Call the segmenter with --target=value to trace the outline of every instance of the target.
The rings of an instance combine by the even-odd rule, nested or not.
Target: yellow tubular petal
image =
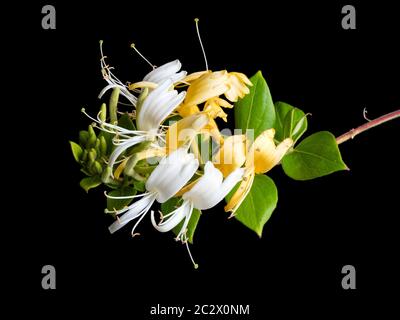
[[[201,131],[201,133],[211,135],[215,142],[223,144],[223,138],[214,119],[210,118],[209,121],[209,122]]]
[[[121,162],[117,168],[114,173],[114,177],[118,180],[125,167],[127,162],[130,159],[125,159],[125,160]]]
[[[181,196],[185,193],[191,190],[192,187],[197,183],[199,178],[196,179],[182,188],[182,189],[175,194],[175,197]]]
[[[199,78],[205,74],[213,72],[211,70],[207,70],[205,71],[201,71],[192,73],[186,76],[182,81],[183,82],[190,83]]]
[[[290,148],[293,144],[292,139],[288,138],[283,141],[277,146],[275,146],[274,137],[275,133],[275,129],[268,129],[259,135],[254,142],[250,148],[249,155],[246,161],[246,167],[254,166],[255,170],[255,173],[266,173],[279,163],[282,158]]]
[[[206,126],[210,119],[206,114],[200,113],[186,117],[171,125],[170,126],[167,132],[166,137],[167,152],[168,154],[182,146],[186,143],[192,140],[196,134],[197,134]]]
[[[240,73],[232,72],[233,73],[229,73],[229,77],[228,84],[229,88],[225,93],[226,98],[232,102],[236,102],[239,98],[242,98],[251,91],[248,89],[247,85],[251,86],[252,85],[250,81],[244,74]]]
[[[252,83],[245,74],[236,72],[231,72],[230,74],[235,76],[242,82],[249,86],[250,86],[254,85]]]
[[[146,88],[146,87],[151,89],[155,89],[158,85],[156,83],[145,81],[140,81],[142,82],[137,82],[129,85],[129,90],[133,90],[139,88]]]
[[[213,162],[218,169],[222,172],[224,177],[228,176],[232,172],[236,169],[241,167],[245,163],[246,157],[246,139],[245,135],[234,135],[225,139],[223,144],[217,152],[213,158]]]
[[[224,71],[219,71],[205,74],[200,77],[191,84],[188,88],[184,104],[189,105],[197,105],[202,103],[206,101],[211,98],[216,97],[224,93],[229,89],[228,82],[229,77],[227,71],[223,70]]]
[[[187,117],[192,115],[197,114],[201,111],[200,110],[197,105],[190,105],[182,104],[176,109],[180,116],[183,117]]]
[[[240,206],[248,194],[250,190],[253,183],[255,174],[251,167],[245,172],[245,173],[241,182],[238,189],[236,191],[232,197],[224,208],[226,212],[230,211],[232,212],[231,217],[235,215],[236,211]]]
[[[226,123],[227,121],[227,115],[219,105],[212,102],[211,103],[207,102],[211,100],[208,100],[205,105],[203,111],[207,113],[210,117],[214,119],[218,117],[222,118]]]

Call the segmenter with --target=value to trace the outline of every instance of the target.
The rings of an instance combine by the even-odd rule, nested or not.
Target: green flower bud
[[[100,136],[100,153],[102,156],[106,156],[107,154],[107,144],[106,140],[104,136]]]
[[[112,176],[112,168],[107,166],[103,171],[101,178],[103,183],[108,184],[106,183],[111,183],[113,181]]]
[[[95,143],[95,147],[94,147],[96,151],[97,155],[100,155],[100,143],[101,143],[99,138],[97,138]]]
[[[91,149],[90,150],[88,155],[89,161],[89,166],[91,166],[94,162],[96,160],[97,154],[96,150],[93,148]]]
[[[89,139],[89,133],[87,131],[83,130],[79,132],[79,144],[82,146],[86,146],[87,143]]]
[[[100,108],[99,117],[102,122],[105,122],[107,117],[107,107],[105,103],[103,103]]]
[[[112,124],[117,123],[118,119],[117,118],[117,108],[119,96],[119,88],[117,87],[115,87],[112,92],[111,96],[110,97],[109,105],[110,121]]]
[[[85,162],[87,160],[88,156],[88,151],[85,149],[84,149],[81,157],[81,161]]]
[[[89,125],[88,130],[89,138],[87,143],[87,147],[90,148],[94,147],[96,142],[97,137],[92,125]]]
[[[100,162],[96,161],[94,163],[94,168],[98,175],[99,173],[99,175],[102,174],[103,170],[102,165],[101,166]]]

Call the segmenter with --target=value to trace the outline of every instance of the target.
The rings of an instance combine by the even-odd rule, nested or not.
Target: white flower
[[[99,116],[95,119],[86,114],[90,118],[98,124],[100,130],[111,133],[115,135],[113,143],[117,146],[112,153],[109,159],[109,167],[112,168],[120,155],[129,148],[139,143],[146,141],[153,141],[157,136],[159,137],[164,136],[164,133],[159,131],[161,124],[176,107],[181,104],[185,97],[185,92],[178,93],[176,90],[170,90],[173,84],[171,79],[167,79],[161,83],[158,87],[153,90],[145,97],[141,106],[138,106],[136,123],[139,130],[129,130],[113,124],[102,121]]]
[[[220,202],[241,179],[245,169],[239,168],[235,170],[223,180],[223,174],[216,168],[215,168],[212,162],[208,161],[205,166],[204,170],[204,174],[189,191],[183,194],[183,203],[180,207],[163,217],[168,219],[157,224],[154,217],[154,211],[151,215],[151,221],[156,229],[161,232],[166,232],[171,230],[176,226],[184,219],[185,219],[181,229],[176,238],[186,242],[186,230],[192,214],[193,208],[201,210],[210,209]]]
[[[139,130],[146,131],[158,131],[161,124],[174,110],[184,100],[186,92],[179,93],[175,90],[170,90],[173,84],[173,79],[166,79],[161,82],[159,86],[149,93],[147,97],[145,98],[141,107],[137,112],[137,125]]]
[[[173,61],[172,61],[161,66],[156,68],[147,74],[143,79],[143,81],[150,82],[152,82],[158,84],[162,83],[164,80],[168,79],[172,79],[173,83],[175,83],[181,80],[186,77],[187,73],[186,71],[177,72],[181,69],[181,64],[179,60],[178,59]]]
[[[137,196],[116,197],[108,196],[109,198],[123,199],[143,197],[124,209],[114,211],[116,215],[124,214],[116,221],[110,225],[109,230],[112,234],[121,228],[132,220],[138,218],[138,220],[132,230],[133,236],[136,227],[150,209],[155,200],[161,203],[165,202],[178,192],[190,179],[196,171],[199,165],[198,161],[193,154],[187,152],[187,148],[180,148],[161,160],[159,164],[150,175],[145,185],[147,192]]]
[[[168,116],[183,100],[185,96],[185,92],[178,93],[176,90],[170,90],[173,80],[167,79],[155,89],[149,93],[138,110],[137,111],[137,126],[139,130],[131,130],[128,134],[125,129],[118,127],[116,131],[122,131],[123,136],[118,138],[117,146],[111,155],[109,161],[109,167],[112,167],[121,154],[130,147],[147,140],[153,141],[155,137],[165,135],[158,132],[161,124]]]

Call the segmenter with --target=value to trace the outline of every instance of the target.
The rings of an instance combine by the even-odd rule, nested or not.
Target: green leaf
[[[189,221],[187,229],[187,234],[189,243],[193,243],[194,234],[199,220],[200,219],[201,211],[197,209],[193,209],[192,215]],[[161,204],[161,210],[164,215],[165,215],[171,212],[177,208],[180,204],[178,204],[180,198],[172,198],[167,201]],[[176,236],[180,231],[182,227],[184,221],[182,221],[171,231],[173,231]]]
[[[277,189],[272,179],[265,175],[256,175],[251,188],[249,192],[236,212],[235,218],[245,225],[247,227],[257,233],[257,234],[261,238],[264,225],[268,221],[277,205],[278,197]],[[233,195],[236,188],[234,188],[227,197],[227,202]]]
[[[126,199],[117,199],[107,198],[107,209],[110,211],[115,210],[119,210],[127,206],[131,203],[133,199],[132,198]],[[116,197],[120,196],[132,196],[136,194],[136,190],[134,188],[130,187],[126,187],[124,188],[110,191],[107,195]]]
[[[282,166],[286,174],[290,177],[296,180],[308,180],[327,175],[336,171],[348,169],[342,159],[335,137],[330,132],[322,131],[313,134],[305,139],[290,153],[285,156],[282,161]]]
[[[276,102],[275,105],[276,114],[275,131],[275,139],[280,142],[287,138],[292,138],[295,143],[304,133],[307,129],[307,118],[303,111],[288,104],[283,102]]]
[[[118,125],[126,129],[131,130],[135,130],[135,127],[128,113],[124,113],[119,119],[118,121]]]
[[[83,154],[83,150],[80,145],[72,141],[68,141],[70,142],[71,149],[75,160],[79,163],[82,155]]]
[[[267,129],[272,128],[275,122],[275,110],[270,92],[267,84],[260,70],[250,79],[253,85],[250,89],[250,93],[236,103],[234,108],[235,116],[235,122],[236,128],[242,129],[244,131],[247,129],[254,129],[254,138]]]
[[[89,176],[91,177],[86,177],[81,180],[80,182],[80,186],[87,192],[91,189],[96,187],[100,185],[102,182],[100,176]]]

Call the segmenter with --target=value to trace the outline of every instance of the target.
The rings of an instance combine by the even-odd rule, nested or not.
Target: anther
[[[140,57],[144,60],[154,69],[157,67],[151,63],[145,56],[144,58],[144,55],[140,53],[140,52],[136,47],[134,43],[131,44],[131,48],[133,48]]]

